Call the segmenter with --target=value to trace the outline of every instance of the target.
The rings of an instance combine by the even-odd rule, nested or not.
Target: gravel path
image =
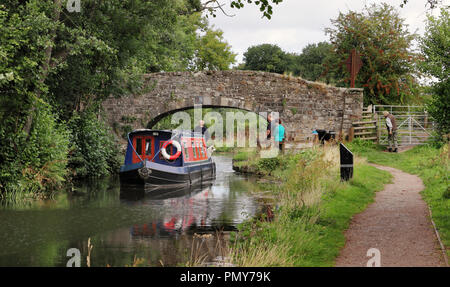
[[[380,252],[380,265],[385,267],[390,266],[445,266],[441,251],[429,217],[428,207],[419,193],[424,187],[422,180],[418,177],[390,167],[372,165],[378,168],[392,173],[394,177],[392,184],[387,184],[384,190],[376,193],[375,201],[363,212],[354,216],[346,234],[347,241],[336,261],[336,266],[367,266],[367,261],[375,256],[367,256],[367,251],[371,248],[377,248]]]

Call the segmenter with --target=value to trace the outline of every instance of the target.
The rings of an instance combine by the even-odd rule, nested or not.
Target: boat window
[[[152,139],[146,139],[146,149],[145,147],[146,153],[145,153],[147,156],[152,154]]]
[[[141,138],[137,138],[136,141],[136,150],[137,154],[142,155],[142,140]]]
[[[194,159],[197,158],[197,154],[195,146],[195,142],[193,140],[192,143],[193,157]]]

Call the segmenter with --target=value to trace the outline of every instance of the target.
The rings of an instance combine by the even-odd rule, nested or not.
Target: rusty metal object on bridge
[[[356,49],[352,49],[350,56],[347,58],[346,62],[347,70],[350,72],[351,76],[351,82],[350,86],[351,88],[355,88],[355,82],[356,76],[358,73],[363,64],[358,52],[357,53]]]

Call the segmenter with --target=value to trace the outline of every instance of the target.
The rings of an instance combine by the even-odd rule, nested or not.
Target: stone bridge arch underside
[[[118,98],[111,97],[104,101],[103,106],[105,119],[118,135],[125,126],[129,129],[144,128],[155,123],[167,115],[199,105],[205,108],[210,107],[227,107],[256,112],[278,112],[289,135],[289,139],[298,142],[307,141],[311,136],[312,128],[338,131],[342,130],[346,134],[353,121],[362,119],[363,101],[363,90],[358,88],[349,89],[329,86],[322,83],[307,81],[301,78],[265,72],[247,71],[233,71],[179,72],[164,72],[145,75],[145,84],[149,91],[140,95],[134,95]]]
[[[196,108],[195,104],[190,106],[188,106],[171,110],[164,112],[153,118],[149,121],[145,127],[150,129],[156,125],[159,121],[168,116],[170,116],[178,112],[183,111],[184,111]],[[201,104],[197,104],[197,107],[200,107],[204,109],[209,108],[230,108],[237,109],[243,112],[252,112],[259,113],[256,111],[250,110],[243,108],[238,105],[234,106],[209,105]],[[202,112],[202,116],[204,116],[207,114],[204,112]]]

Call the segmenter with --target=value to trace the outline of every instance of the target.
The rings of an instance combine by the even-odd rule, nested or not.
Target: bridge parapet
[[[257,112],[279,112],[291,140],[299,142],[308,141],[313,128],[338,131],[342,128],[345,134],[355,121],[362,119],[363,101],[363,90],[358,88],[351,89],[329,86],[322,83],[308,81],[301,78],[265,72],[232,70],[228,71],[178,72],[164,72],[145,75],[145,82],[150,91],[141,95],[135,95],[119,98],[108,98],[103,104],[106,120],[118,135],[126,128],[130,129],[146,127],[149,123],[154,122],[174,111],[190,108],[197,104],[201,104],[206,107],[230,107]]]

